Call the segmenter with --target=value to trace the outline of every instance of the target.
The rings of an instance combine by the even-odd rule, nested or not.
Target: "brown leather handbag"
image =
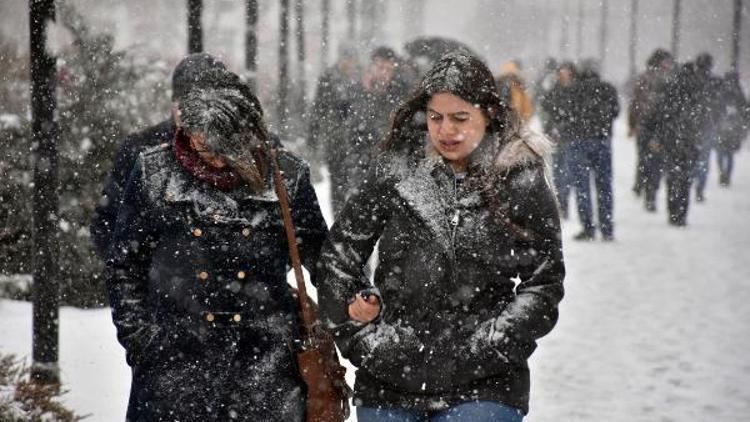
[[[317,308],[313,300],[307,295],[290,207],[286,188],[281,175],[276,149],[269,149],[273,167],[273,177],[275,190],[279,200],[293,268],[297,284],[297,292],[302,324],[302,345],[296,357],[301,376],[307,387],[306,406],[306,422],[342,422],[350,415],[349,400],[351,391],[344,379],[346,370],[339,362],[332,336],[322,325],[317,316]]]

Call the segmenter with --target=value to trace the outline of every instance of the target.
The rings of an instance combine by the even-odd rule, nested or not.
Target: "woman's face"
[[[456,171],[464,171],[468,162],[468,157],[479,145],[484,137],[489,122],[483,111],[479,108],[455,95],[448,93],[439,93],[432,96],[427,105],[427,125],[431,143],[443,158],[447,160]]]
[[[219,169],[226,167],[227,164],[225,160],[220,156],[211,151],[206,145],[206,136],[202,133],[191,133],[189,136],[191,146],[199,155],[202,161],[212,167]]]

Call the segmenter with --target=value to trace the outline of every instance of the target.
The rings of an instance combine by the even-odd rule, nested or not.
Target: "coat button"
[[[237,323],[241,321],[241,315],[239,314],[235,314],[232,319],[233,319],[234,322],[238,322]]]
[[[201,229],[199,228],[195,228],[192,232],[192,233],[195,237],[199,237],[202,236],[203,233]]]
[[[244,279],[246,277],[246,273],[243,271],[239,271],[237,274],[237,278],[240,279]]]
[[[244,228],[243,230],[242,228],[242,235],[246,237],[250,236],[251,232],[252,231],[248,228]]]
[[[213,322],[215,318],[214,314],[209,312],[210,313],[206,313],[205,317],[206,321],[211,322]]]
[[[198,278],[203,281],[207,280],[209,276],[209,275],[206,271],[202,271],[198,273]]]

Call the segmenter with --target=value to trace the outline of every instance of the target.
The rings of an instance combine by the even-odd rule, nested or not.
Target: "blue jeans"
[[[599,227],[603,236],[613,236],[613,221],[612,158],[611,141],[608,137],[597,139],[577,139],[571,142],[568,149],[568,164],[573,185],[575,187],[579,218],[583,226],[584,231],[593,233],[595,229],[592,213],[592,205],[590,189],[590,175],[593,174],[597,197]]]
[[[733,157],[734,153],[733,151],[721,151],[717,149],[717,161],[720,173],[720,184],[724,185],[728,185],[730,180],[733,167],[734,161]]]
[[[708,176],[711,151],[714,147],[716,143],[717,132],[715,128],[707,128],[705,136],[701,145],[699,158],[695,168],[696,186],[696,191],[702,195],[706,185]]]
[[[493,401],[473,401],[463,403],[435,413],[429,414],[423,412],[399,408],[388,408],[356,407],[358,422],[459,422],[463,421],[470,422],[523,422],[523,413],[517,408]]]
[[[567,156],[567,151],[568,147],[565,142],[558,142],[553,155],[553,180],[560,209],[563,215],[567,217],[568,213],[568,205],[571,188]]]

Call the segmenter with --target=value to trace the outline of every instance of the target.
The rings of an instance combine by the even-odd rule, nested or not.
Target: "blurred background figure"
[[[346,138],[337,149],[341,156],[338,165],[342,172],[332,182],[332,191],[337,193],[332,199],[334,216],[338,213],[346,199],[356,190],[363,180],[378,141],[383,137],[390,123],[392,113],[400,104],[407,93],[408,85],[400,73],[401,60],[391,48],[382,46],[374,49],[370,55],[370,61],[362,73],[360,82],[350,91],[351,104],[347,119],[343,122],[334,122],[345,126]]]
[[[525,81],[521,75],[521,66],[519,61],[513,60],[502,65],[500,73],[496,79],[496,84],[501,98],[506,104],[510,104],[512,109],[516,111],[522,119],[524,123],[528,123],[532,116],[534,109],[531,97],[527,94]]]
[[[570,194],[570,182],[568,166],[567,147],[575,136],[575,126],[574,107],[576,93],[574,83],[576,79],[577,71],[575,65],[571,62],[562,62],[556,72],[557,80],[552,89],[544,96],[541,106],[545,113],[549,118],[546,133],[555,143],[556,147],[553,157],[553,178],[562,217],[567,220],[568,212],[568,198]]]
[[[612,152],[611,143],[613,122],[620,110],[617,91],[614,86],[600,78],[598,64],[592,60],[586,60],[581,65],[578,79],[574,82],[573,113],[574,131],[570,133],[573,137],[567,149],[570,177],[576,193],[577,210],[583,230],[574,237],[575,240],[594,240],[597,226],[594,224],[590,188],[590,179],[593,174],[597,203],[597,222],[603,241],[614,241],[612,174]]]
[[[345,146],[348,142],[345,123],[350,117],[354,91],[358,85],[361,72],[356,49],[352,45],[342,44],[338,52],[338,58],[335,64],[326,70],[321,76],[318,82],[315,99],[309,117],[309,137],[308,142],[317,170],[322,165],[326,165],[331,176],[331,197],[334,203],[341,203],[344,198],[344,186],[345,170],[343,166],[344,160]]]
[[[534,104],[541,105],[545,97],[552,89],[554,87],[557,80],[557,74],[558,63],[553,57],[549,57],[544,61],[544,66],[539,73],[534,81],[533,92]],[[550,117],[543,107],[539,106],[536,110],[541,122],[543,133],[550,133]]]
[[[717,143],[718,131],[718,123],[723,112],[724,103],[721,97],[723,80],[712,72],[714,64],[713,57],[707,53],[702,53],[695,58],[697,88],[700,92],[704,114],[702,119],[703,125],[700,129],[701,142],[699,144],[700,155],[696,164],[696,202],[705,202],[705,188],[708,176],[711,151]]]
[[[654,127],[647,124],[647,119],[660,100],[659,95],[664,93],[663,86],[666,82],[667,77],[674,66],[674,61],[671,53],[663,49],[657,49],[648,57],[646,70],[637,77],[628,110],[628,136],[635,136],[637,153],[636,175],[633,190],[636,195],[643,194],[645,209],[651,212],[656,211],[656,195],[661,178],[663,159],[663,152],[660,148],[660,144],[656,138],[657,134]]]
[[[738,73],[729,71],[723,79],[720,97],[723,102],[722,112],[718,122],[718,133],[716,146],[717,156],[717,163],[719,171],[719,186],[729,186],[734,165],[734,155],[740,148],[747,135],[750,124],[750,106],[740,84]]]
[[[687,224],[690,190],[700,152],[707,115],[695,63],[690,62],[680,66],[667,77],[667,81],[660,89],[657,95],[658,101],[646,118],[646,124],[655,128],[656,134],[655,138],[664,154],[664,172],[666,177],[667,189],[668,223],[681,228]]]

